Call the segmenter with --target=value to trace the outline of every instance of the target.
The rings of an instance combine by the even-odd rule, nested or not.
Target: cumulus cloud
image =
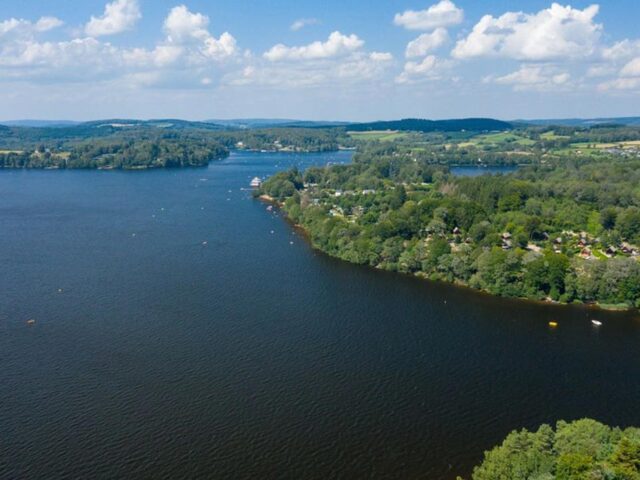
[[[440,80],[451,68],[454,64],[449,60],[443,60],[433,55],[429,55],[419,62],[413,61],[406,62],[402,73],[395,78],[396,83],[404,84],[413,83],[424,81]]]
[[[274,46],[264,54],[264,58],[273,62],[289,60],[303,60],[329,58],[347,54],[359,49],[365,44],[356,34],[344,35],[338,31],[331,33],[326,41],[316,41],[308,45],[293,47],[289,47],[283,44],[278,44]]]
[[[234,66],[237,49],[236,40],[227,31],[217,38],[210,33],[208,16],[191,12],[185,6],[177,6],[169,12],[163,23],[165,38],[151,48],[123,48],[101,41],[96,35],[64,41],[42,41],[37,38],[39,33],[57,27],[61,22],[47,16],[34,23],[24,20],[0,21],[0,45],[0,78],[7,80],[18,78],[23,81],[56,83],[95,80],[105,82],[117,79],[129,85],[194,87],[203,88],[215,84],[224,74],[224,69]],[[114,18],[113,9],[108,8],[104,17]]]
[[[208,30],[209,20],[207,16],[189,11],[186,6],[182,5],[173,8],[165,20],[164,25],[164,30],[167,36],[167,44],[171,46],[191,46],[195,45],[200,54],[207,58],[219,60],[232,56],[236,53],[237,46],[235,38],[229,32],[224,32],[219,38],[215,38]]]
[[[622,69],[620,73],[622,76],[629,77],[640,77],[640,55],[626,64]]]
[[[260,57],[247,59],[250,63],[240,72],[232,73],[225,78],[225,82],[231,85],[258,85],[272,87],[305,88],[339,84],[344,85],[356,84],[363,81],[377,79],[394,63],[392,53],[378,51],[368,52],[363,49],[364,41],[354,34],[345,35],[337,31],[330,34],[326,41],[316,41],[307,45],[295,46],[275,45]]]
[[[343,86],[354,85],[367,81],[380,79],[390,66],[393,58],[390,53],[356,51],[346,56],[329,58],[311,59],[295,62],[275,63],[265,59],[259,60],[254,64],[246,66],[241,72],[232,73],[226,76],[222,82],[234,86],[255,85],[278,88],[309,88],[334,86],[338,83]]]
[[[28,20],[22,19],[17,19],[13,18],[0,22],[0,39],[7,38],[33,38],[34,35],[54,29],[63,25],[63,22],[59,19],[55,17],[42,17],[34,23]]]
[[[411,10],[396,14],[394,18],[394,24],[410,30],[432,30],[438,28],[456,25],[462,22],[464,17],[464,13],[462,9],[457,7],[451,0],[441,0],[439,3],[435,4],[424,10],[417,11]]]
[[[488,77],[484,79],[485,83],[494,83],[506,85],[512,85],[516,91],[528,90],[547,91],[566,87],[569,83],[571,78],[568,72],[559,70],[555,67],[550,65],[531,65],[527,64],[522,66],[516,71],[506,75],[497,77]]]
[[[519,12],[508,12],[497,18],[486,14],[473,28],[472,32],[465,38],[457,42],[452,54],[456,59],[485,56],[501,56],[520,60],[541,61],[565,58],[583,58],[592,55],[596,50],[602,29],[601,25],[594,23],[594,19],[599,10],[599,5],[592,5],[582,10],[554,3],[550,7],[532,15]]]
[[[313,18],[302,18],[296,20],[291,24],[290,29],[293,31],[298,31],[302,29],[307,26],[316,25],[320,23],[319,19]]]
[[[627,59],[636,55],[640,55],[640,40],[632,40],[626,39],[616,43],[609,47],[604,47],[602,54],[603,58],[610,60],[616,60]]]
[[[602,69],[605,73],[601,77],[612,77],[600,83],[597,88],[601,91],[628,90],[640,90],[640,40],[632,40],[626,39],[613,44],[612,46],[603,48],[602,53],[602,58],[605,63],[590,67],[588,74],[595,70]]]
[[[449,41],[449,36],[447,30],[443,28],[438,28],[431,33],[425,33],[408,43],[405,52],[405,56],[408,58],[422,57],[437,49]]]
[[[141,18],[141,14],[137,0],[116,0],[106,5],[103,15],[99,17],[92,17],[85,27],[85,33],[90,36],[95,37],[105,36],[117,34],[132,29],[137,22]]]

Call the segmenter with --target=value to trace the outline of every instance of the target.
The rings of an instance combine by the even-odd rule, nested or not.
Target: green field
[[[370,131],[358,132],[352,131],[348,132],[348,135],[357,140],[370,141],[392,141],[398,139],[403,138],[409,135],[409,132],[394,131],[388,130],[383,131]]]
[[[541,139],[548,140],[557,140],[570,138],[569,136],[557,135],[555,131],[547,131],[549,132],[542,133],[540,136]]]
[[[497,133],[485,134],[473,137],[458,145],[462,147],[469,146],[496,145],[510,143],[522,146],[530,146],[535,144],[535,141],[525,137],[509,132],[501,132]]]

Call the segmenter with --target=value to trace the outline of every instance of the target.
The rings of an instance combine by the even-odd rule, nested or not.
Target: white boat
[[[592,319],[591,322],[594,326],[601,326],[602,324],[602,322],[595,319]]]
[[[255,177],[251,180],[250,185],[252,188],[256,188],[260,187],[262,182],[260,178],[259,177]]]

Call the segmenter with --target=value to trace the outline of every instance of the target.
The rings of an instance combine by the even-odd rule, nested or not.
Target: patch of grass
[[[408,136],[409,132],[394,131],[388,130],[386,131],[374,131],[356,132],[352,131],[346,133],[354,139],[368,141],[366,140],[385,141],[391,141]]]
[[[469,146],[490,145],[511,144],[515,144],[521,146],[530,146],[535,144],[535,141],[512,132],[500,132],[496,133],[479,135],[459,144],[462,147]]]
[[[549,131],[540,135],[540,139],[551,140],[566,139],[571,137],[561,135],[557,135],[555,131]]]

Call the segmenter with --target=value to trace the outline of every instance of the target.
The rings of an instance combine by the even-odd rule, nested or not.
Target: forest
[[[284,128],[242,129],[227,129],[210,124],[170,120],[147,122],[136,122],[124,120],[113,120],[60,127],[12,127],[0,126],[0,168],[47,168],[51,169],[76,168],[121,169],[188,167],[206,166],[210,161],[225,158],[232,149],[259,151],[309,152],[334,151],[354,144],[353,140],[341,129]]]
[[[282,203],[290,220],[306,229],[315,247],[333,256],[355,263],[464,285],[496,295],[568,303],[596,303],[608,308],[640,307],[640,155],[634,149],[610,148],[601,151],[598,142],[640,137],[640,129],[593,129],[593,137],[580,130],[571,133],[593,146],[594,154],[578,155],[562,150],[548,151],[537,160],[522,165],[511,175],[453,176],[447,163],[416,155],[403,142],[369,142],[361,146],[352,164],[309,169],[303,173],[295,170],[276,174],[265,182],[258,193]]]
[[[623,429],[610,427],[591,419],[583,419],[571,422],[559,421],[554,428],[548,425],[542,425],[534,432],[524,430],[511,432],[502,444],[485,453],[484,461],[473,470],[472,480],[640,480],[640,429],[636,428]]]

